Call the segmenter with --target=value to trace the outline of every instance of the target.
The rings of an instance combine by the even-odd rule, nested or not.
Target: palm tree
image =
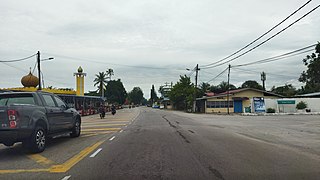
[[[115,75],[114,74],[114,73],[113,69],[109,68],[106,72],[106,75],[109,75],[109,79],[111,80],[111,76]]]
[[[99,74],[94,75],[97,77],[94,80],[94,86],[97,86],[98,84],[98,89],[101,94],[101,97],[104,97],[104,88],[106,87],[107,79],[108,78],[106,73],[104,72],[99,72]]]

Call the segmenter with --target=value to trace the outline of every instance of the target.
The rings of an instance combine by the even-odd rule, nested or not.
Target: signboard
[[[264,112],[266,111],[265,106],[265,102],[263,97],[253,97],[254,112]]]
[[[278,104],[295,104],[295,100],[278,100],[278,102],[277,100]]]

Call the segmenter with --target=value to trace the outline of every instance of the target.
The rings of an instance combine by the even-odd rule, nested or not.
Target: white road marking
[[[92,158],[96,156],[102,149],[103,148],[99,148],[98,150],[93,153],[90,157]]]
[[[122,130],[118,131],[121,133],[124,131]]]
[[[116,137],[114,135],[113,137],[108,140],[111,141]]]
[[[70,175],[68,176],[66,176],[62,179],[60,180],[67,180],[72,176]]]

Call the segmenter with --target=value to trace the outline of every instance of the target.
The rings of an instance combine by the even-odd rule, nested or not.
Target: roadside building
[[[266,112],[266,108],[269,106],[266,104],[266,100],[273,99],[275,100],[283,97],[280,95],[265,91],[251,88],[244,88],[242,89],[232,90],[225,92],[217,94],[211,93],[207,93],[203,98],[197,98],[197,111],[204,113],[226,113],[229,111],[230,113],[234,113],[255,112],[257,113],[262,112]]]

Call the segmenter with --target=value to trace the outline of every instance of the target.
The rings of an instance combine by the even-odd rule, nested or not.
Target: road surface
[[[283,139],[271,138],[267,136],[263,138],[255,131],[249,128],[245,132],[243,127],[238,124],[237,119],[247,119],[251,117],[233,116],[219,116],[209,115],[219,120],[209,120],[200,115],[192,115],[143,107],[129,110],[124,110],[112,118],[128,122],[124,124],[118,124],[118,128],[109,133],[93,135],[76,141],[73,145],[87,147],[78,154],[79,161],[70,154],[71,148],[65,142],[71,141],[69,138],[63,139],[62,147],[56,144],[49,148],[56,151],[58,155],[63,152],[64,156],[68,154],[65,160],[57,160],[53,161],[63,166],[50,166],[48,171],[0,173],[0,178],[13,179],[138,179],[223,179],[320,179],[320,156],[318,151],[300,146],[295,146],[293,140],[287,142]],[[6,151],[13,159],[7,161],[16,161],[22,153],[12,154]],[[55,158],[54,154],[49,154],[45,157]],[[258,116],[251,121],[261,121]],[[319,137],[315,137],[313,142],[319,142]],[[305,116],[299,116],[301,121]],[[264,126],[267,130],[272,127]],[[314,131],[319,133],[319,128]],[[316,116],[311,119],[320,118]],[[235,122],[233,127],[231,121]],[[228,123],[223,122],[224,118]],[[280,137],[275,135],[271,137]],[[318,143],[309,143],[313,145]],[[262,119],[267,117],[259,117]]]

